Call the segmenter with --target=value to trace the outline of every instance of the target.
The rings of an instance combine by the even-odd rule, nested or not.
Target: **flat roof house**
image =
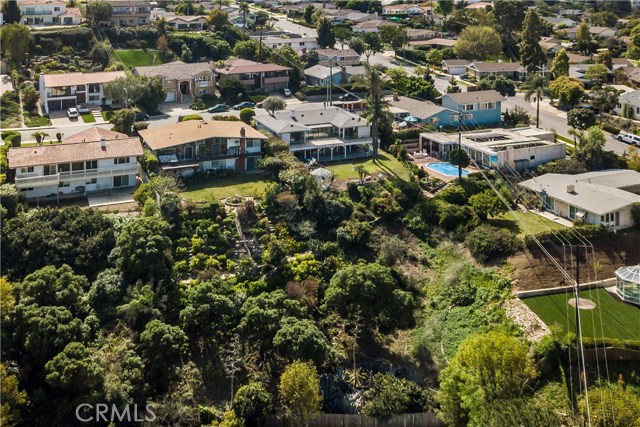
[[[43,145],[10,148],[7,156],[10,169],[15,170],[15,184],[28,200],[38,200],[42,201],[83,196],[90,192],[133,186],[137,184],[136,177],[139,173],[137,159],[144,153],[139,138],[108,131],[101,133],[91,129],[64,141],[62,144]]]
[[[314,105],[301,105],[294,109],[274,112],[276,113],[255,116],[254,121],[256,128],[270,131],[289,144],[290,151],[300,158],[305,159],[314,158],[321,161],[333,161],[371,156],[372,150],[371,127],[362,117],[335,106],[321,107]]]
[[[113,71],[109,72],[48,74],[41,74],[39,77],[39,83],[40,101],[43,108],[48,115],[50,111],[57,110],[62,110],[84,104],[96,105],[111,104],[111,100],[104,96],[103,85],[116,79],[125,77],[124,71]]]
[[[444,94],[442,98],[442,106],[455,112],[459,112],[465,114],[462,118],[462,125],[472,129],[478,126],[499,126],[501,122],[501,101],[505,99],[501,94],[494,90],[488,90],[484,91],[480,91]],[[451,121],[457,124],[458,118],[452,118]]]
[[[262,157],[261,153],[262,141],[267,140],[266,136],[242,122],[216,121],[204,121],[190,120],[156,128],[143,130],[139,132],[144,145],[159,158],[159,172],[174,172],[181,175],[189,175],[198,170],[208,172],[222,172],[230,169],[238,173],[256,170],[258,161]]]
[[[137,67],[133,69],[133,73],[137,75],[162,78],[163,84],[168,93],[164,102],[192,102],[195,98],[200,97],[206,94],[213,96],[215,95],[215,75],[210,63],[186,63],[178,61],[165,64],[152,66]]]
[[[289,81],[289,72],[291,68],[269,63],[262,63],[241,59],[234,59],[226,62],[224,67],[214,70],[218,75],[219,84],[228,79],[237,80],[243,84],[250,90],[278,91],[288,87]]]
[[[474,163],[483,168],[492,169],[501,169],[505,168],[520,171],[536,167],[550,161],[566,158],[566,148],[564,143],[556,143],[554,132],[536,128],[517,128],[515,129],[491,129],[466,132],[461,132],[461,146],[467,152]],[[458,133],[433,133],[421,133],[419,139],[421,151],[425,151],[432,156],[444,160],[448,159],[449,152],[458,147]]]
[[[589,224],[602,225],[607,228],[615,230],[627,228],[634,225],[631,210],[632,204],[640,202],[640,173],[630,170],[622,170],[616,169],[572,175],[556,174],[545,174],[518,184],[524,188],[539,195],[544,209],[558,215],[574,221],[579,220]]]
[[[491,63],[479,62],[474,62],[467,66],[467,72],[469,75],[477,80],[492,75],[499,76],[503,76],[513,80],[523,80],[527,75],[526,70],[520,63],[514,62]]]

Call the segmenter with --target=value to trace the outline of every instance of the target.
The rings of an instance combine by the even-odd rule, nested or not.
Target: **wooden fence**
[[[308,423],[308,427],[441,427],[445,425],[437,418],[435,413],[431,412],[415,413],[397,415],[388,420],[381,420],[371,417],[353,414],[322,414],[315,417]],[[265,427],[289,427],[287,421],[274,416],[268,416],[265,423]]]

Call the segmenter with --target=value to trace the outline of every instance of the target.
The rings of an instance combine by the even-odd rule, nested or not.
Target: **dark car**
[[[256,105],[252,102],[246,101],[241,103],[240,103],[233,106],[233,109],[236,110],[241,110],[245,108],[254,108],[255,106]]]
[[[146,114],[141,112],[139,112],[135,114],[135,121],[148,121],[149,119],[149,115]]]
[[[358,97],[352,94],[346,94],[338,97],[338,100],[341,101],[355,101],[359,99]]]
[[[216,104],[208,109],[207,111],[210,113],[225,112],[230,110],[230,108],[228,105],[224,104]]]

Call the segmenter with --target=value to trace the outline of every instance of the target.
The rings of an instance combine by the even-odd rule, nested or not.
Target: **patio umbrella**
[[[413,116],[409,115],[411,116],[408,116],[403,120],[409,123],[418,123],[420,121],[417,117]]]
[[[318,168],[310,172],[311,175],[314,176],[323,189],[323,190],[327,190],[331,183],[331,177],[333,176],[332,172],[324,168]]]

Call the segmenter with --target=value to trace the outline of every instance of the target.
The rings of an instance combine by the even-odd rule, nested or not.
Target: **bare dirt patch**
[[[512,277],[514,284],[514,291],[520,291],[569,285],[553,263],[545,256],[541,250],[537,248],[520,252],[509,258],[508,262],[514,267]],[[593,261],[599,265],[598,279],[613,277],[616,269],[624,265],[632,265],[640,263],[640,232],[636,231],[622,236],[613,241],[594,242],[595,257],[589,256],[589,265],[593,266]],[[580,282],[583,283],[595,280],[593,269],[588,270],[583,254],[580,272]],[[565,256],[561,248],[557,248],[547,245],[546,247],[561,266],[565,266]],[[567,253],[566,262],[566,267],[572,278],[575,272],[571,265],[571,260]]]

